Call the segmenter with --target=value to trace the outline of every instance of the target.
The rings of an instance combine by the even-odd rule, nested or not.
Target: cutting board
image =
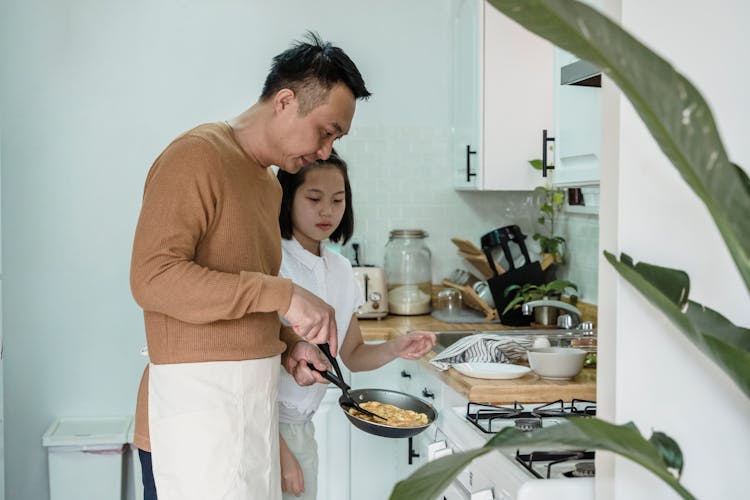
[[[569,401],[573,398],[587,400],[596,400],[596,368],[584,368],[573,380],[559,381],[543,379],[532,371],[520,378],[508,380],[498,380],[478,379],[465,376],[452,369],[440,372],[435,371],[438,377],[457,392],[473,402],[486,402],[494,404],[512,404],[516,402],[537,403],[553,401],[561,398],[565,401]],[[423,364],[434,357],[435,353],[428,353],[423,360]]]

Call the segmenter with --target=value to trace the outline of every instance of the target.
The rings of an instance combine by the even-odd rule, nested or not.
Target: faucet
[[[522,304],[522,313],[527,316],[531,315],[535,307],[555,307],[572,313],[573,316],[567,315],[571,320],[571,324],[566,328],[572,328],[580,325],[581,311],[574,306],[566,302],[555,300],[536,300]]]

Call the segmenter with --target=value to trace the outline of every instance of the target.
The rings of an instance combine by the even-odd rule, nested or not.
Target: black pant
[[[157,494],[154,479],[152,466],[151,453],[144,450],[138,449],[142,472],[142,479],[144,490],[144,500],[157,500]]]

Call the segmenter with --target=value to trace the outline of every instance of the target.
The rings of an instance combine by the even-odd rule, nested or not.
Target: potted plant
[[[545,284],[537,285],[530,284],[518,285],[511,285],[505,289],[504,294],[506,297],[515,292],[515,296],[508,304],[505,308],[502,313],[504,315],[511,310],[520,306],[526,303],[538,300],[560,300],[561,296],[568,288],[578,292],[578,286],[568,280],[555,280]],[[537,324],[544,325],[554,325],[559,313],[559,308],[554,306],[540,306],[535,309],[535,320]],[[571,295],[570,301],[572,305],[576,304],[578,299],[577,295]]]
[[[565,198],[565,189],[553,188],[550,184],[536,187],[534,191],[541,194],[541,203],[539,207],[540,214],[536,221],[542,226],[542,232],[533,233],[533,239],[539,243],[543,259],[547,258],[551,259],[553,263],[563,263],[565,254],[565,238],[555,234],[555,227],[556,219],[563,209]],[[535,169],[541,170],[542,166],[542,161],[537,159],[528,162]]]

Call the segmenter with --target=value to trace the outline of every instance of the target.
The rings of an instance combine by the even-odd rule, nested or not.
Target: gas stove
[[[553,498],[557,500],[589,500],[594,498],[594,451],[544,447],[542,448],[500,449],[482,457],[467,468],[474,477],[483,476],[492,490],[495,499],[532,500]],[[546,404],[518,404],[499,406],[475,403],[454,407],[449,412],[445,412],[441,428],[456,452],[482,447],[496,432],[505,427],[515,427],[521,430],[528,430],[560,424],[569,418],[584,418],[596,413],[595,402],[574,400],[569,402],[558,401]]]
[[[567,419],[596,415],[596,402],[575,399],[567,403],[560,400],[544,404],[522,405],[517,402],[511,406],[502,406],[468,402],[465,411],[465,418],[484,434],[491,435],[506,427],[513,427],[525,432],[562,423]],[[514,459],[535,477],[539,479],[585,477],[593,477],[595,473],[594,461],[595,453],[589,450],[531,449],[515,450]]]

